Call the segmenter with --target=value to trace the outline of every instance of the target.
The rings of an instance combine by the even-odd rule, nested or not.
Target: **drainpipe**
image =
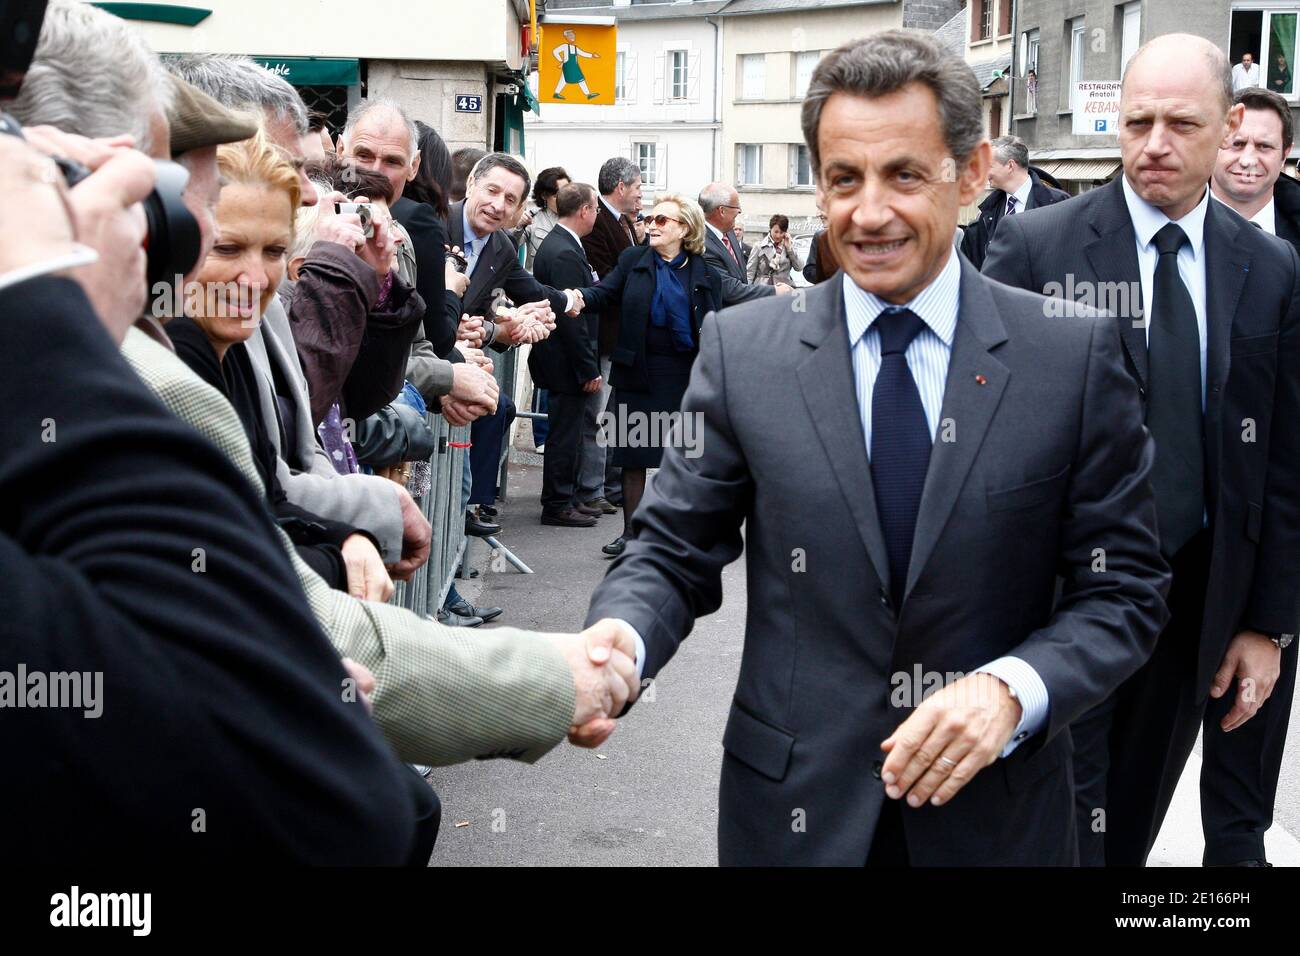
[[[1018,0],[1014,0],[1012,10],[1011,33],[1011,65],[1010,69],[1011,81],[1008,85],[1008,130],[1011,135],[1015,135],[1014,124],[1015,124],[1014,95],[1015,88],[1014,81],[1018,72],[1018,10],[1019,4]]]
[[[719,148],[718,141],[720,120],[719,115],[722,92],[722,66],[720,44],[720,24],[712,17],[705,17],[706,21],[715,29],[715,65],[713,114],[711,134],[711,162],[710,181],[718,181],[720,177],[717,165],[717,159]]]

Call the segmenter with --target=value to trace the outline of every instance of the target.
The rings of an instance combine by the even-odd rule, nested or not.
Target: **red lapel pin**
[[[977,383],[982,386],[987,384],[987,380],[985,376],[981,374],[976,374],[975,379]]]

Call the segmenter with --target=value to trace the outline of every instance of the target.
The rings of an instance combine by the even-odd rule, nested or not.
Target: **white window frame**
[[[1019,52],[1019,76],[1023,78],[1027,75],[1029,69],[1034,69],[1037,73],[1040,44],[1040,30],[1035,28],[1021,33],[1021,42]]]
[[[789,175],[788,180],[790,188],[799,189],[813,188],[815,184],[811,162],[811,157],[807,145],[800,143],[794,143],[789,146]],[[799,181],[800,154],[807,155],[808,161],[808,181],[804,183]]]
[[[626,50],[617,50],[615,61],[615,103],[627,102],[627,75],[628,55]]]
[[[1296,43],[1300,48],[1300,3],[1276,3],[1272,4],[1251,4],[1233,5],[1229,15],[1241,12],[1259,12],[1263,14],[1261,21],[1261,47],[1258,63],[1260,68],[1262,88],[1269,89],[1268,75],[1273,54],[1272,43],[1271,18],[1275,15],[1297,15]],[[1293,49],[1291,53],[1292,77],[1290,93],[1281,94],[1290,103],[1300,102],[1300,82],[1296,75],[1300,70],[1300,57],[1297,57],[1297,51]]]
[[[683,48],[675,48],[666,51],[666,68],[665,87],[666,97],[669,102],[688,102],[690,98],[690,50]],[[681,75],[680,90],[677,75],[677,60],[680,56]]]
[[[1133,0],[1121,7],[1121,31],[1120,75],[1121,79],[1129,61],[1141,45],[1141,0]],[[1132,23],[1132,32],[1130,36],[1130,23]]]
[[[736,186],[741,187],[763,185],[763,144],[739,143],[736,146]],[[746,166],[745,160],[749,150],[755,150],[757,158],[756,167],[756,176],[751,180],[745,176]]]
[[[821,51],[801,51],[793,54],[791,85],[794,99],[801,99],[805,97],[812,76],[821,57]],[[808,82],[800,86],[799,65],[802,58],[811,58],[812,68],[808,72]]]
[[[647,188],[656,190],[664,188],[664,172],[661,154],[662,144],[653,140],[638,140],[631,143],[631,159],[642,171],[642,184]],[[650,164],[653,174],[650,178],[646,176],[641,153],[643,147],[648,147]]]
[[[1066,77],[1066,100],[1069,112],[1073,112],[1077,107],[1075,100],[1077,83],[1082,82],[1084,53],[1086,42],[1085,18],[1081,16],[1068,21],[1071,27],[1069,54],[1065,63]]]
[[[740,55],[739,73],[740,87],[738,100],[745,101],[760,101],[766,99],[766,54],[760,53],[750,53]],[[757,89],[751,89],[748,66],[756,63],[761,64],[762,68],[760,76],[756,84]]]

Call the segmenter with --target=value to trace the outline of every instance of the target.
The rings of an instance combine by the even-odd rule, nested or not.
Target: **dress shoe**
[[[579,513],[571,508],[553,511],[544,510],[541,517],[541,523],[545,525],[586,528],[595,526],[597,522],[596,517]]]
[[[602,552],[608,555],[615,556],[619,556],[624,552],[626,545],[626,541],[625,536],[621,535],[614,541],[602,547]]]
[[[478,618],[484,623],[492,621],[503,613],[503,609],[499,607],[475,607],[462,597],[460,601],[447,607],[449,612],[465,618]]]
[[[616,514],[618,509],[609,500],[602,496],[592,500],[583,503],[585,507],[598,509],[602,514]]]
[[[472,511],[467,511],[465,521],[465,535],[480,537],[487,537],[497,534],[502,530],[500,525],[477,515]]]
[[[476,616],[470,617],[464,617],[458,614],[449,612],[448,610],[440,608],[437,612],[437,621],[440,623],[450,627],[476,627],[484,623],[482,618]]]
[[[614,508],[622,508],[623,504],[623,499],[621,495],[606,495],[605,498]]]
[[[485,505],[478,505],[478,511],[479,515],[494,519],[498,516],[499,511],[495,506]]]
[[[573,510],[580,514],[599,517],[605,513],[599,507],[595,507],[584,504],[577,504],[573,506]]]

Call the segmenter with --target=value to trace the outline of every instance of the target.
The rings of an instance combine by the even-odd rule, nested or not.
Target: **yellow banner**
[[[614,105],[615,98],[616,27],[546,22],[540,25],[541,31],[538,48],[539,72],[538,100],[543,103],[558,103],[600,105]]]

